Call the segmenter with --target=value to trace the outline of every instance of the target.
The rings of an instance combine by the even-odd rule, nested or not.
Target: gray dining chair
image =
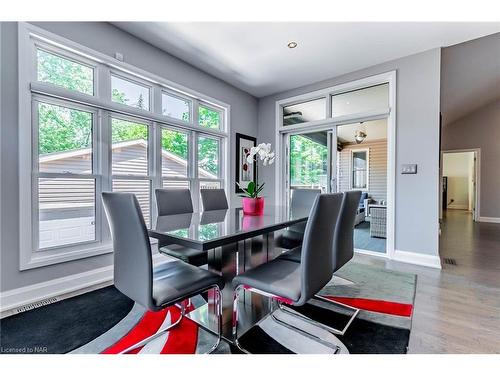
[[[228,203],[224,189],[201,189],[200,192],[204,211],[219,210],[229,209]]]
[[[190,189],[156,189],[155,192],[157,206],[158,216],[162,216],[186,214],[193,213],[193,207]],[[204,251],[166,242],[162,239],[159,243],[159,252],[174,257],[192,265],[199,266],[207,264],[208,260],[207,253]]]
[[[275,240],[276,246],[285,249],[292,249],[302,244],[306,223],[306,222],[294,224],[280,233]],[[312,206],[316,197],[321,193],[321,189],[293,189],[291,198],[290,207],[291,213],[304,210],[304,209],[309,210]]]
[[[155,193],[158,211],[158,216],[192,213],[194,212],[191,195],[190,189],[156,189]]]
[[[222,277],[206,270],[178,261],[169,262],[153,267],[152,254],[148,233],[138,201],[135,195],[131,193],[104,192],[101,197],[109,224],[113,242],[114,254],[114,285],[119,291],[145,308],[151,311],[158,311],[176,304],[180,304],[181,312],[179,319],[167,327],[163,328],[154,334],[125,349],[120,353],[126,353],[132,350],[143,346],[163,333],[178,325],[185,315],[184,301],[189,298],[212,289],[216,290],[216,311],[218,322],[218,339],[209,352],[215,350],[220,343],[222,326],[221,318],[222,314],[221,289],[224,285],[224,281]]]
[[[238,293],[243,289],[269,297],[278,302],[279,309],[285,313],[291,313],[292,310],[284,305],[301,306],[305,304],[331,280],[333,273],[332,249],[335,233],[337,220],[339,216],[343,198],[342,194],[322,194],[317,196],[312,206],[311,212],[305,228],[301,257],[301,263],[277,258],[254,268],[242,274],[236,276],[233,280],[234,293],[233,312],[233,334],[234,342],[242,351],[246,351],[240,344],[238,340]],[[338,347],[310,333],[283,321],[274,312],[270,315],[277,322],[293,330],[301,333],[337,351]],[[321,323],[308,319],[313,324],[322,327]]]
[[[361,191],[349,191],[345,192],[334,238],[334,243],[332,249],[332,260],[333,272],[337,271],[353,258],[354,254],[354,228],[357,211],[361,194]],[[352,311],[352,314],[346,325],[341,329],[334,328],[329,326],[324,326],[330,331],[335,334],[344,335],[347,330],[359,312],[359,309],[328,299],[318,294],[313,297],[333,305],[340,306],[346,310]],[[300,246],[279,256],[278,259],[287,260],[299,263],[301,262],[303,249]]]

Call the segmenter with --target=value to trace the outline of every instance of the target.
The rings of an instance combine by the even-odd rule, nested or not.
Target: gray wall
[[[497,100],[450,124],[443,127],[442,134],[442,150],[451,150],[477,148],[481,148],[480,193],[480,206],[479,217],[487,217],[500,218],[500,108],[500,100]]]
[[[434,49],[429,51],[399,59],[338,77],[259,99],[259,141],[275,143],[276,126],[275,121],[275,101],[281,99],[328,87],[392,70],[397,70],[397,106],[396,163],[398,171],[403,163],[418,163],[418,175],[406,175],[396,174],[395,211],[396,224],[395,231],[395,249],[433,255],[438,255],[439,173],[439,117],[440,95],[440,49]],[[265,194],[271,202],[275,200],[275,166],[268,168],[260,168],[259,179],[266,182]]]
[[[17,108],[18,104],[17,55],[17,23],[1,23],[1,109],[1,153],[1,208],[1,283],[0,290],[7,290],[91,270],[111,264],[113,257],[109,254],[21,272],[19,270],[19,245],[18,240],[20,231],[18,209],[19,196],[18,175],[18,131]],[[257,99],[250,95],[185,63],[174,57],[130,35],[107,23],[61,23],[34,23],[38,26],[113,57],[116,51],[123,53],[126,62],[202,93],[220,100],[231,105],[231,141],[229,145],[231,154],[230,161],[234,160],[234,132],[240,132],[253,136],[257,136]],[[235,204],[240,202],[232,187],[230,200]],[[230,181],[234,181],[234,165],[230,164]]]
[[[444,125],[451,123],[500,98],[500,33],[490,35],[447,47],[442,49],[441,64],[441,109]]]

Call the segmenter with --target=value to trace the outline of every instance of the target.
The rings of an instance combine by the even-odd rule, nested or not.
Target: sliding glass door
[[[294,190],[299,189],[319,189],[324,193],[360,190],[362,194],[357,208],[356,215],[354,237],[355,249],[379,253],[386,253],[387,223],[387,188],[388,166],[387,147],[387,119],[376,120],[349,124],[326,126],[319,130],[308,132],[291,132],[285,135],[287,157],[285,181],[287,204],[292,199]]]
[[[285,139],[286,144],[285,146],[287,158],[285,168],[287,173],[284,177],[286,189],[285,194],[286,194],[285,203],[290,202],[294,190],[301,189],[319,189],[324,193],[330,192],[332,187],[332,161],[331,144],[333,137],[334,129],[321,130],[321,131],[294,133],[288,134]]]
[[[291,134],[289,140],[289,171],[290,189],[321,189],[323,193],[328,191],[328,185],[329,169],[328,165],[329,159],[329,143],[328,138],[330,135],[328,131],[298,134]]]

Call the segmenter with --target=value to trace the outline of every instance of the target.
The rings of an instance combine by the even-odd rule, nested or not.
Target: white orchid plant
[[[271,149],[271,143],[262,143],[251,148],[247,156],[247,162],[251,165],[257,162],[259,158],[262,162],[264,166],[271,165],[275,162],[275,153]],[[243,197],[254,198],[258,198],[264,187],[265,183],[259,184],[255,181],[250,181],[246,188],[242,187],[239,183],[237,183],[240,188],[244,191],[245,195],[240,195]]]

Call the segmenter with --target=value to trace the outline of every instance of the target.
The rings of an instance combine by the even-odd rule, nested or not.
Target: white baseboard
[[[388,254],[386,252],[382,253],[377,252],[363,249],[358,249],[356,248],[354,249],[355,253],[356,253],[373,256],[385,258],[389,258]]]
[[[106,286],[112,284],[113,274],[113,265],[77,274],[59,278],[27,286],[6,291],[0,293],[0,311],[2,317],[18,313],[18,309],[24,306],[38,303],[45,300],[55,298],[58,300],[67,298]],[[158,253],[152,256],[155,264],[169,260],[163,255]]]
[[[399,250],[395,250],[392,259],[396,261],[434,268],[441,269],[441,262],[439,256],[435,255],[422,254],[418,253]]]
[[[447,207],[449,209],[464,210],[468,210],[469,208],[470,207],[466,204],[452,204]]]
[[[500,217],[479,217],[479,222],[492,223],[500,223]]]

